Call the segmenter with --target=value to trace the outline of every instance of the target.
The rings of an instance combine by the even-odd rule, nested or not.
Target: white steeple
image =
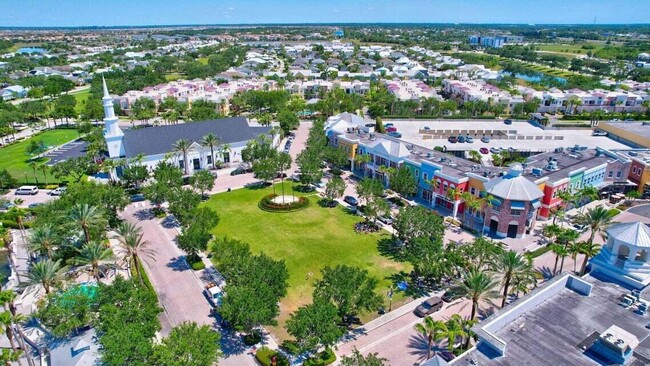
[[[106,82],[102,75],[103,91],[103,96],[102,100],[105,116],[104,120],[105,126],[104,135],[107,145],[110,157],[119,157],[124,155],[123,138],[124,135],[120,128],[118,123],[119,121],[114,111],[113,99],[109,94]]]

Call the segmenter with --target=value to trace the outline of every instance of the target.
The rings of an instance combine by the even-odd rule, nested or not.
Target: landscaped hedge
[[[259,203],[259,208],[265,211],[272,212],[291,212],[301,210],[309,206],[310,202],[308,198],[304,197],[299,197],[298,202],[294,202],[289,204],[283,205],[277,204],[272,200],[278,196],[275,194],[269,194],[261,199]]]
[[[324,351],[319,353],[313,358],[308,359],[302,364],[305,366],[319,366],[330,365],[336,361],[336,356],[331,348],[329,348]]]
[[[276,366],[289,366],[290,363],[286,357],[276,351],[272,350],[267,347],[262,347],[257,350],[255,357],[258,362],[264,366],[271,366],[271,358],[276,355]]]

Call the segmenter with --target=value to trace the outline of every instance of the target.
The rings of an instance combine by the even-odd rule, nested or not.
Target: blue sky
[[[439,0],[186,0],[0,0],[0,26],[102,26],[125,25],[282,23],[365,22],[420,22],[437,23],[441,22],[480,23],[590,23],[597,17],[597,23],[650,23],[650,1],[644,0]]]

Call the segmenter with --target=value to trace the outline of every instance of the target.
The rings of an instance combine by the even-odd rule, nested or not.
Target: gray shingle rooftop
[[[148,155],[164,154],[173,150],[172,145],[180,139],[187,139],[191,142],[199,142],[207,133],[214,133],[221,139],[221,143],[228,144],[247,141],[253,139],[262,134],[268,134],[272,127],[249,126],[247,119],[243,117],[234,117],[221,119],[198,122],[193,122],[175,125],[128,130],[124,131],[124,136],[125,152],[127,157],[133,157],[139,154]]]

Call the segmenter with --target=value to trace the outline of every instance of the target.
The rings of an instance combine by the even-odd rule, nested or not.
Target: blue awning
[[[532,202],[532,206],[535,208],[537,208],[541,207],[541,202],[539,200],[535,200]]]
[[[493,207],[499,207],[503,204],[502,203],[501,201],[497,199],[493,199],[491,202]]]
[[[522,201],[512,201],[511,204],[511,209],[521,209],[521,210],[525,209],[526,205],[526,203]]]

